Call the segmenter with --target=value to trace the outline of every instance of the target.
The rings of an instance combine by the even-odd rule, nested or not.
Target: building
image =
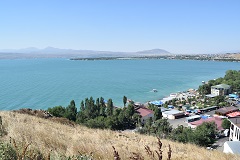
[[[230,118],[229,121],[231,122],[230,129],[229,141],[240,141],[240,117],[236,117],[234,118]]]
[[[216,96],[223,95],[221,96],[227,95],[231,93],[231,86],[226,84],[220,84],[218,85],[212,86],[211,89],[211,94],[214,95],[218,95]]]
[[[165,118],[172,119],[176,119],[180,118],[185,117],[185,116],[184,112],[173,109],[171,109],[171,110],[163,112],[162,111],[162,116]]]
[[[141,122],[144,123],[145,123],[145,121],[151,117],[153,118],[154,116],[154,111],[153,111],[149,109],[144,107],[141,107],[135,110],[141,115]]]
[[[215,114],[223,116],[225,116],[230,113],[239,111],[239,109],[233,106],[229,107],[224,107],[219,109],[215,111]]]
[[[222,125],[222,119],[219,117],[211,117],[206,119],[200,118],[202,119],[192,122],[190,122],[188,126],[192,127],[190,128],[195,128],[205,122],[214,122],[216,125],[218,131],[224,130],[223,129],[221,125]]]
[[[224,143],[224,147],[223,152],[225,153],[240,154],[240,141],[227,141]]]

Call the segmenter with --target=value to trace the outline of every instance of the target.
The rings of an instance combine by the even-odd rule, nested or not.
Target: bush
[[[228,119],[224,119],[222,122],[222,127],[225,129],[229,129],[231,124],[231,123]]]
[[[8,144],[0,142],[0,159],[3,160],[17,160],[17,154],[15,150],[14,150],[10,144]]]

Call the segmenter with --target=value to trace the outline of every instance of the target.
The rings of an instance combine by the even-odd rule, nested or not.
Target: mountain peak
[[[150,54],[154,55],[163,54],[169,54],[171,53],[165,50],[156,48],[157,49],[146,50],[142,51],[138,51],[137,53],[144,54]]]

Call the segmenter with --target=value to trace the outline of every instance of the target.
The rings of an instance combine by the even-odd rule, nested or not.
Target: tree
[[[82,99],[80,106],[80,110],[82,113],[85,109],[84,102]]]
[[[123,100],[124,108],[126,105],[127,101],[127,97],[125,96],[123,96]]]
[[[107,103],[106,115],[108,116],[112,116],[113,114],[113,104],[112,99],[109,99]]]
[[[168,136],[171,132],[172,131],[172,127],[166,118],[162,118],[164,119],[160,119],[154,122],[153,126],[156,127],[156,131],[155,134],[160,137],[164,137]]]
[[[218,104],[225,101],[225,97],[223,96],[216,96],[214,99],[215,106],[216,105],[220,105]]]
[[[216,126],[215,122],[205,122],[199,126],[198,125],[194,132],[194,138],[192,139],[192,143],[196,144],[200,146],[207,146],[213,144],[215,140],[216,128]]]
[[[221,126],[225,129],[229,129],[231,124],[231,123],[228,119],[224,119],[222,122],[222,125]]]
[[[47,111],[54,116],[59,117],[63,117],[66,111],[66,109],[64,107],[60,106],[56,106],[52,108],[48,108],[48,110]]]
[[[203,84],[205,85],[200,85],[198,90],[201,95],[205,95],[211,93],[211,86],[208,84]]]
[[[102,116],[106,116],[106,112],[105,114],[106,110],[106,106],[104,100],[104,98],[102,97],[100,97],[100,109],[99,114]]]
[[[152,123],[153,123],[152,117],[151,117],[147,119],[145,124],[144,127],[149,135],[150,135],[152,127]]]
[[[64,115],[64,117],[70,119],[68,120],[76,121],[77,109],[75,105],[75,101],[73,99],[70,103],[70,106],[69,104],[67,108],[66,106],[66,111]]]
[[[192,141],[194,134],[192,133],[194,133],[192,129],[189,127],[185,127],[181,125],[176,128],[174,129],[173,130],[170,137],[172,140],[177,141],[183,143],[193,142],[193,139]]]
[[[162,118],[162,115],[161,108],[157,107],[155,107],[154,112],[154,121],[158,120]]]
[[[135,112],[134,105],[133,104],[129,104],[127,108],[125,113],[127,118],[130,119],[131,119],[133,115]]]

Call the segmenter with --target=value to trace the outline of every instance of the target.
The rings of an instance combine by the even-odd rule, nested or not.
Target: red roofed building
[[[215,122],[216,126],[217,124],[217,129],[219,130],[223,130],[222,125],[221,127],[222,123],[222,118],[218,117],[210,117],[212,118],[205,119],[201,119],[197,121],[191,122],[189,123],[191,128],[195,128],[200,125],[204,122]]]
[[[235,117],[240,116],[240,112],[239,111],[237,112],[233,112],[226,115],[228,117]]]
[[[147,108],[141,107],[142,108],[138,108],[136,111],[141,115],[141,121],[143,124],[146,120],[147,119],[151,117],[154,117],[154,111],[151,110]]]

